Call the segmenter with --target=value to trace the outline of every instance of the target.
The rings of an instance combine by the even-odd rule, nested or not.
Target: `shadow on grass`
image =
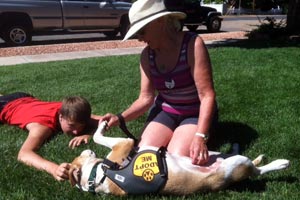
[[[239,154],[240,153],[242,153],[248,146],[252,142],[257,139],[258,135],[256,131],[252,128],[245,124],[244,124],[237,122],[219,122],[215,130],[208,143],[208,148],[211,150],[219,150],[220,147],[225,144],[231,144],[238,143],[240,148]]]
[[[208,146],[210,150],[214,150],[219,151],[221,147],[227,144],[231,145],[238,142],[240,149],[239,154],[242,154],[248,147],[252,143],[258,138],[258,134],[256,130],[245,124],[237,122],[228,122],[219,122],[214,134],[210,139]],[[258,192],[264,192],[266,189],[266,185],[270,182],[283,182],[291,184],[299,181],[297,177],[289,176],[282,176],[278,177],[273,178],[267,177],[257,179],[248,179],[235,183],[231,184],[226,190],[231,191],[242,192],[247,191],[260,193]],[[229,153],[228,151],[224,153]]]
[[[268,182],[282,182],[292,184],[299,181],[297,177],[287,176],[281,176],[283,177],[272,178],[268,178],[268,177],[257,180],[246,179],[246,180],[230,185],[226,190],[240,192],[248,191],[254,193],[254,192],[258,193],[259,192],[263,192],[266,190],[266,186]]]

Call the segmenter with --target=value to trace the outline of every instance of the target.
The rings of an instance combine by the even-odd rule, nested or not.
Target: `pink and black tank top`
[[[192,33],[186,33],[183,40],[181,48],[180,53],[176,66],[170,71],[166,73],[161,73],[158,68],[155,61],[155,52],[149,48],[149,55],[150,69],[151,79],[155,88],[158,92],[158,96],[156,98],[155,103],[160,106],[166,112],[174,114],[183,115],[198,115],[199,113],[200,102],[195,84],[193,77],[191,73],[191,68],[188,64],[188,44],[191,38],[198,36]]]

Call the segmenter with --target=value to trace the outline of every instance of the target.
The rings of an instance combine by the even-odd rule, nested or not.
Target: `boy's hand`
[[[68,173],[70,168],[70,164],[68,163],[63,163],[61,164],[55,169],[53,173],[52,173],[55,179],[59,181],[61,181],[68,180],[69,178]]]
[[[80,146],[83,142],[83,144],[87,144],[91,136],[92,135],[80,135],[82,136],[77,136],[70,140],[69,145],[70,148],[75,149],[73,148]]]

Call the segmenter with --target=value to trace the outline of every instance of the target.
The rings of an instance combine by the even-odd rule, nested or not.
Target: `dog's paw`
[[[104,136],[104,132],[106,131],[108,125],[106,124],[108,124],[107,121],[102,121],[98,126],[98,127],[96,131],[93,136],[93,139],[95,143],[101,144],[101,140]]]
[[[98,131],[96,131],[103,135],[106,130],[108,125],[107,121],[104,121],[100,123],[98,127]]]
[[[274,168],[278,169],[279,170],[288,168],[290,164],[290,161],[285,159],[280,159],[276,160],[270,163],[270,164],[274,166]]]

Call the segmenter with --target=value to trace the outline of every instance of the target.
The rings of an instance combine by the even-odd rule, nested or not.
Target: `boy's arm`
[[[99,120],[103,117],[96,115],[94,115],[92,114],[89,120],[86,125],[85,129],[82,132],[82,134],[91,135],[95,132],[98,126]]]
[[[89,126],[92,127],[93,131],[93,132],[98,128],[99,120],[100,120],[104,117],[103,116],[95,115],[92,114],[90,119]]]
[[[39,170],[43,170],[47,172],[53,176],[56,180],[60,181],[68,179],[68,174],[69,164],[67,163],[63,163],[59,165],[55,163],[45,159],[36,153],[36,151],[40,149],[40,148],[43,144],[53,133],[51,129],[47,127],[37,123],[31,123],[26,126],[26,127],[29,131],[28,137],[27,138],[23,144],[19,152],[18,156],[18,160],[29,166],[31,166]]]

